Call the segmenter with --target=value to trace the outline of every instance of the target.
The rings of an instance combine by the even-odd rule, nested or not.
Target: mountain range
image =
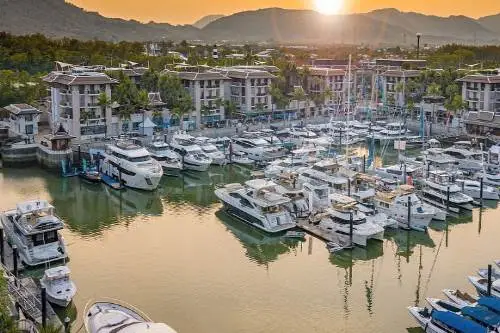
[[[402,12],[395,9],[381,9],[367,13],[327,16],[308,10],[295,10],[271,8],[242,12],[227,16],[208,16],[191,25],[173,25],[166,23],[141,23],[137,21],[105,17],[95,12],[86,11],[63,0],[0,0],[0,30],[18,34],[41,33],[51,37],[69,37],[83,39],[95,39],[113,41],[127,40],[132,41],[159,40],[191,40],[253,42],[270,41],[287,43],[363,43],[373,45],[407,45],[416,43],[415,33],[422,33],[422,42],[434,44],[456,42],[461,43],[500,44],[500,14],[475,19],[464,16],[441,17],[409,12]]]

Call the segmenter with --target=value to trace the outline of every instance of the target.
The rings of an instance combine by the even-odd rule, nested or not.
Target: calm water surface
[[[302,242],[272,237],[231,219],[222,212],[213,192],[214,184],[240,181],[248,177],[247,173],[236,167],[213,167],[209,174],[199,177],[165,178],[157,192],[147,193],[128,190],[121,193],[100,185],[87,185],[76,179],[64,179],[37,168],[0,170],[1,210],[12,208],[19,201],[38,198],[51,201],[67,225],[63,232],[70,254],[72,275],[78,289],[71,315],[78,317],[73,326],[75,332],[81,325],[81,311],[89,299],[108,297],[124,300],[139,307],[157,321],[164,321],[183,333],[231,332],[402,332],[416,325],[406,312],[407,305],[425,304],[425,296],[442,297],[440,289],[455,288],[472,291],[465,277],[500,256],[500,213],[493,207],[481,211],[477,208],[471,216],[446,224],[435,224],[428,233],[397,231],[387,232],[385,242],[373,242],[365,249],[360,248],[331,257],[322,242],[309,236]]]

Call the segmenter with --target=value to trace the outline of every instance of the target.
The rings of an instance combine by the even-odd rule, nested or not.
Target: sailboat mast
[[[347,159],[349,156],[349,127],[350,129],[349,120],[350,107],[351,89],[351,60],[352,58],[350,53],[349,57],[348,70],[347,95],[347,121],[346,142],[346,153]]]

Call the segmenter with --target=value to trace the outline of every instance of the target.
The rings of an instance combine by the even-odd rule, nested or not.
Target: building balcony
[[[86,94],[91,96],[95,96],[100,95],[101,92],[99,91],[92,90],[88,90],[87,92],[86,90]]]
[[[66,104],[60,104],[60,107],[63,108],[67,108],[71,109],[72,107],[72,105],[70,104],[64,103]]]

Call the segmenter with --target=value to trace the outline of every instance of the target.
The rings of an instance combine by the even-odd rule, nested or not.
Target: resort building
[[[41,111],[30,105],[26,104],[12,104],[5,107],[4,108],[9,114],[8,122],[9,126],[9,131],[11,136],[20,136],[32,140],[38,133],[38,125],[40,118]]]
[[[162,73],[172,73],[176,75],[180,78],[183,85],[189,92],[193,101],[194,111],[182,121],[189,122],[187,125],[193,127],[198,127],[201,125],[212,125],[218,122],[225,120],[225,110],[223,101],[226,99],[226,84],[230,81],[228,77],[219,72],[214,71],[198,72],[181,72],[165,71]]]
[[[68,134],[78,139],[87,139],[97,137],[104,137],[111,134],[112,126],[112,112],[111,105],[100,105],[98,100],[100,94],[106,94],[109,100],[111,100],[111,86],[119,82],[104,73],[90,70],[89,68],[67,66],[58,71],[52,72],[42,79],[50,86],[51,98],[51,103],[49,111],[49,121],[53,130],[57,129],[61,123]]]
[[[467,103],[468,110],[477,111],[487,111],[500,112],[500,75],[492,75],[475,74],[471,75],[468,75],[458,80],[462,85],[462,100]]]
[[[344,102],[347,95],[347,87],[348,75],[346,69],[333,69],[325,67],[311,67],[309,70],[309,77],[307,81],[308,85],[307,90],[312,96],[315,101],[317,99],[313,97],[324,96],[324,105],[339,105],[343,100]],[[352,82],[355,76],[351,74],[351,80]]]
[[[401,107],[405,105],[406,102],[404,96],[403,87],[409,80],[416,79],[420,74],[420,70],[387,70],[380,75],[381,84],[382,88],[382,100],[386,105],[391,106],[397,106]],[[404,85],[400,85],[401,82]]]

